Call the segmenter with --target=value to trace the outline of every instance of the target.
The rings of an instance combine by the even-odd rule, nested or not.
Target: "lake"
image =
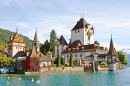
[[[105,71],[92,73],[92,72],[87,73],[83,73],[67,74],[48,74],[34,75],[30,75],[14,74],[1,74],[0,77],[0,86],[62,86],[60,85],[65,86],[130,86],[130,67],[122,69],[121,70],[113,71]],[[7,77],[11,77],[10,78],[8,81]],[[34,78],[34,81],[31,81],[32,78]],[[21,78],[21,80],[18,79]],[[37,81],[39,80],[40,82]]]

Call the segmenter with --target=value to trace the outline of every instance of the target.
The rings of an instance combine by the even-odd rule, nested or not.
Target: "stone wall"
[[[84,72],[84,68],[82,67],[43,67],[40,72],[43,73],[65,73],[78,72]]]
[[[39,73],[75,73],[78,72],[76,73],[80,72],[84,72],[84,67],[43,67]],[[32,74],[29,72],[25,72],[25,74]]]

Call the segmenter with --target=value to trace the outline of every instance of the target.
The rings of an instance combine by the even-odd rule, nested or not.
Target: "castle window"
[[[75,53],[75,57],[77,57],[77,53]]]
[[[16,48],[17,50],[17,47]]]
[[[78,32],[79,34],[79,29]]]
[[[82,57],[82,51],[80,54],[80,57]]]

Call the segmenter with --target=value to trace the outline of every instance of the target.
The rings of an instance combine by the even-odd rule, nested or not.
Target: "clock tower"
[[[82,18],[78,21],[77,22],[77,23],[71,31],[71,43],[72,43],[77,40],[81,40],[79,41],[83,44],[82,45],[94,44],[94,27],[93,26],[91,27],[92,26],[88,23],[86,21],[84,18]]]

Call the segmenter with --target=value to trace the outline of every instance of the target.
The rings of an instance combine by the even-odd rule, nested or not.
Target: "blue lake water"
[[[13,74],[1,74],[0,77],[0,86],[130,86],[130,67],[127,68],[126,68],[116,71],[106,71],[91,73],[93,72],[87,73],[83,73],[67,74],[50,74],[34,75],[29,75]],[[40,83],[36,83],[36,81],[37,81],[40,80]],[[32,83],[31,79],[34,78],[34,80]],[[11,77],[10,78],[8,81],[7,77]],[[20,78],[21,78],[21,80],[17,79]]]

